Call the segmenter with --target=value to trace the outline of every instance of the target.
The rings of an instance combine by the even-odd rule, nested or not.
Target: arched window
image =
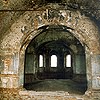
[[[43,55],[39,55],[39,67],[43,67]]]
[[[66,67],[71,67],[71,55],[70,54],[66,56]]]
[[[57,67],[57,56],[56,55],[52,55],[51,58],[51,67]]]

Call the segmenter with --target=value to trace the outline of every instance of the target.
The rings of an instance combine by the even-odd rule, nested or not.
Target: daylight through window
[[[66,56],[66,67],[71,67],[71,55],[70,54]]]
[[[43,55],[39,55],[39,67],[43,67]]]
[[[56,55],[52,55],[51,58],[51,67],[57,67],[57,56]]]

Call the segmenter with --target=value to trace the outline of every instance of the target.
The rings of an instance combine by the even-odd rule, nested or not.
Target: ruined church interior
[[[0,100],[100,100],[100,1],[98,0],[40,0],[1,0],[0,3]]]

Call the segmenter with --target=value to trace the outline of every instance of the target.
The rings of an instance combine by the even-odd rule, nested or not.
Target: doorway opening
[[[79,41],[69,32],[58,28],[57,26],[55,27],[51,26],[53,27],[50,27],[46,30],[44,31],[33,39],[28,46],[25,53],[25,65],[24,70],[25,68],[24,75],[24,88],[28,89],[26,90],[43,91],[66,91],[72,94],[84,94],[87,89],[87,83],[86,70],[86,66],[85,49]]]

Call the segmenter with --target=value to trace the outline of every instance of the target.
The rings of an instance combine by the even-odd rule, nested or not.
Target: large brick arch
[[[73,12],[75,11],[63,10],[48,10],[48,9],[45,11],[28,11],[23,14],[12,26],[7,33],[8,33],[2,41],[1,46],[3,48],[7,48],[20,49],[18,48],[22,47],[23,43],[31,38],[35,38],[33,37],[40,33],[38,32],[37,32],[40,27],[48,25],[62,25],[68,27],[70,27],[70,30],[68,31],[72,32],[75,37],[83,43],[87,45],[89,48],[91,52],[96,53],[100,53],[99,48],[100,50],[100,46],[99,41],[100,43],[99,36],[100,38],[99,34],[98,29],[94,22],[89,19],[90,18],[83,16],[85,15],[81,15],[79,11]],[[95,49],[94,47],[95,45]]]
[[[1,45],[1,53],[2,51],[1,57],[3,60],[1,61],[6,61],[7,59],[6,60],[7,56],[10,63],[10,65],[3,63],[3,69],[2,74],[6,67],[10,67],[15,72],[13,72],[16,76],[16,87],[23,86],[24,78],[24,63],[25,51],[27,47],[31,41],[34,37],[40,34],[43,29],[41,29],[42,26],[59,25],[69,27],[68,30],[69,31],[80,41],[82,45],[86,46],[86,52],[88,52],[90,56],[90,54],[100,54],[100,49],[99,34],[98,29],[94,23],[89,18],[84,16],[85,15],[81,15],[79,11],[73,12],[75,11],[63,10],[48,10],[48,9],[44,11],[28,11],[23,14],[12,26],[9,30],[7,35],[3,39]],[[89,64],[88,63],[89,68],[87,69],[88,75],[88,79],[90,82],[92,74],[90,69],[91,69],[91,65]],[[14,86],[15,85],[11,86],[14,87]],[[9,73],[9,70],[8,71]],[[13,81],[13,78],[12,79]]]

